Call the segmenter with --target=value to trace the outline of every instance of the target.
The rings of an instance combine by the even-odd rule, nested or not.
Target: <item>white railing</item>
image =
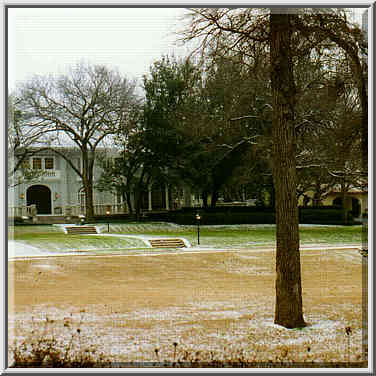
[[[106,215],[108,210],[111,214],[124,214],[129,212],[125,209],[123,204],[95,204],[94,207],[94,214],[97,215]],[[85,215],[86,210],[85,206],[79,205],[75,205],[71,206],[68,206],[64,207],[64,211],[63,212],[65,216],[69,215],[74,216]]]
[[[13,207],[9,207],[8,210],[8,217],[33,217],[37,214],[36,205],[29,205],[31,206]]]
[[[124,214],[128,213],[123,204],[95,204],[94,207],[94,215],[106,215],[108,210],[112,214]],[[14,218],[15,217],[33,217],[37,215],[36,205],[29,205],[31,206],[13,207],[8,207],[8,217]],[[74,205],[72,206],[67,206],[63,207],[63,211],[62,215],[67,216],[74,216],[85,215],[86,209],[84,206],[78,205]]]

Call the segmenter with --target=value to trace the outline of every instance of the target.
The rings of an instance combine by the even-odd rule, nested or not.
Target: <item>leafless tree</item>
[[[275,322],[286,327],[299,327],[305,325],[303,317],[299,249],[298,214],[296,192],[296,138],[294,117],[295,113],[295,97],[296,91],[294,83],[292,53],[292,16],[284,10],[281,15],[278,11],[271,12],[266,9],[212,9],[203,8],[191,10],[191,20],[190,27],[184,32],[184,40],[199,38],[201,42],[201,47],[203,51],[208,48],[218,54],[230,54],[239,62],[244,62],[256,66],[262,62],[270,65],[270,77],[272,96],[272,145],[273,176],[276,193],[277,250],[277,268]]]
[[[182,33],[182,40],[187,42],[194,40],[199,42],[197,50],[205,58],[217,55],[232,58],[235,64],[245,64],[257,68],[260,64],[269,65],[272,96],[272,149],[273,177],[276,195],[277,247],[277,266],[275,322],[287,327],[305,326],[303,315],[300,267],[297,199],[296,154],[296,133],[297,129],[296,114],[297,92],[294,80],[294,66],[299,59],[310,55],[314,50],[319,54],[326,51],[342,49],[351,59],[356,79],[356,83],[361,100],[364,120],[367,114],[364,78],[364,68],[361,64],[361,52],[364,46],[362,36],[358,26],[349,24],[344,11],[329,9],[316,11],[312,9],[282,9],[240,8],[193,8],[188,15],[189,23]]]
[[[47,147],[51,140],[45,132],[38,127],[29,128],[25,126],[23,113],[19,110],[17,101],[13,94],[8,95],[8,110],[7,114],[8,118],[7,139],[8,183],[8,187],[13,187],[28,182],[37,181],[43,174],[43,170],[37,169],[33,169],[28,163],[31,156],[36,153],[36,146],[39,146],[38,149]]]
[[[368,93],[367,89],[368,69],[367,59],[368,51],[368,45],[365,33],[361,29],[358,25],[351,23],[345,10],[340,10],[322,12],[316,11],[304,12],[298,17],[294,18],[294,29],[307,40],[315,41],[316,45],[329,52],[338,49],[345,55],[352,73],[352,78],[357,92],[361,110],[361,125],[363,175],[366,176],[368,168]]]
[[[91,219],[94,215],[93,206],[93,175],[96,149],[103,144],[104,140],[108,139],[117,132],[118,127],[125,127],[131,112],[138,102],[135,92],[135,83],[122,76],[118,72],[99,65],[93,65],[80,64],[70,70],[69,74],[53,77],[35,77],[21,86],[17,94],[17,99],[26,117],[27,127],[31,129],[37,128],[46,134],[52,133],[58,141],[54,145],[62,144],[78,147],[81,153],[82,166],[77,166],[72,159],[58,148],[50,147],[55,152],[63,157],[72,168],[82,179],[83,186],[86,196],[86,216]]]

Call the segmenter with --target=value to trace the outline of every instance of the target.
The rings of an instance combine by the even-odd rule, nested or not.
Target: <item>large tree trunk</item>
[[[141,217],[142,198],[143,192],[142,190],[141,190],[137,190],[135,193],[135,211],[136,221],[140,221]]]
[[[94,211],[93,190],[93,177],[94,157],[94,153],[92,153],[90,161],[89,157],[89,153],[86,148],[82,148],[82,168],[83,182],[85,194],[85,207],[86,211],[85,215],[87,220],[92,220],[94,217]]]
[[[133,214],[133,208],[131,198],[131,191],[129,190],[128,192],[128,190],[124,193],[125,195],[126,201],[128,209],[129,214]]]
[[[211,198],[211,205],[209,205],[213,208],[215,208],[218,201],[219,195],[218,191],[213,190]]]
[[[91,181],[87,181],[85,182],[84,183],[84,187],[86,198],[86,220],[92,220],[94,217],[94,211],[93,192],[93,185]]]
[[[362,158],[363,166],[362,164],[363,172],[363,176],[367,178],[368,172],[368,96],[366,83],[366,79],[363,75],[360,89],[360,93],[362,112],[362,116],[361,120],[362,124]]]
[[[273,102],[273,175],[276,199],[276,289],[275,323],[288,328],[302,327],[306,325],[303,316],[299,242],[299,225],[296,189],[296,139],[294,123],[295,88],[293,76],[293,68],[290,50],[291,29],[290,24],[290,15],[283,10],[272,10],[270,17],[271,33],[270,57],[271,61],[271,79]]]
[[[203,208],[207,208],[208,206],[208,191],[206,190],[205,189],[202,193]]]
[[[142,204],[143,196],[145,192],[145,187],[147,187],[150,185],[151,177],[147,172],[145,168],[142,171],[137,183],[135,191],[135,201],[134,208],[136,217],[136,221],[139,221],[141,218]]]
[[[136,221],[140,221],[141,217],[142,205],[143,194],[144,192],[143,190],[143,186],[141,181],[139,181],[134,192],[134,207],[135,219]]]

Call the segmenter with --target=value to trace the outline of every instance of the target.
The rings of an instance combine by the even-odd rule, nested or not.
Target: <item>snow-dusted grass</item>
[[[34,321],[30,322],[30,315],[17,315],[13,317],[10,325],[17,334],[17,342],[42,334],[41,328],[49,321],[47,333],[52,334],[62,342],[67,344],[72,333],[80,329],[81,348],[96,348],[112,362],[141,362],[149,362],[183,360],[185,355],[190,360],[209,361],[214,359],[219,361],[236,360],[240,357],[249,362],[327,363],[329,368],[331,364],[362,361],[362,329],[359,324],[359,320],[354,320],[350,335],[346,334],[347,322],[339,317],[338,312],[305,315],[310,325],[300,330],[289,330],[274,324],[272,314],[263,312],[268,302],[264,300],[260,305],[246,305],[241,309],[231,306],[222,301],[206,304],[193,305],[182,308],[172,308],[161,310],[148,309],[126,313],[114,313],[108,310],[106,316],[83,312],[71,314],[67,312],[46,307],[41,311],[32,313]],[[352,316],[360,315],[357,307]],[[336,319],[330,319],[334,313]],[[158,358],[154,351],[158,349]]]
[[[50,251],[83,251],[106,250],[132,249],[137,248],[145,249],[145,244],[141,239],[117,237],[109,237],[90,235],[69,235],[62,233],[50,232],[52,233],[32,233],[20,234],[14,237],[18,241],[42,249]]]
[[[64,235],[61,229],[56,226],[15,226],[14,231],[14,239],[41,248],[46,247],[51,250],[69,250],[120,249],[145,248],[145,244],[139,239],[107,237],[98,237],[79,235]],[[256,248],[260,246],[275,246],[275,225],[233,225],[231,226],[200,226],[200,243],[202,247],[218,248],[222,249],[227,248]],[[309,226],[305,225],[300,227],[300,237],[302,245],[317,244],[345,244],[361,245],[361,226]],[[184,237],[193,245],[197,245],[197,226],[181,226],[170,223],[160,223],[138,223],[110,224],[110,233],[114,234],[179,237]],[[98,225],[101,232],[107,233],[107,225]]]
[[[246,248],[261,245],[275,245],[275,225],[220,225],[218,226],[200,226],[200,244],[212,247],[222,247]],[[300,225],[300,236],[301,244],[361,244],[362,225],[354,226]],[[153,235],[183,236],[195,245],[197,241],[197,226],[181,226],[170,223],[135,223],[133,224],[117,224],[111,225],[111,232],[118,233],[142,234]]]
[[[43,335],[45,329],[62,343],[67,342],[79,328],[79,343],[82,349],[94,346],[114,362],[195,361],[242,359],[251,362],[316,363],[358,362],[365,359],[362,349],[362,306],[362,256],[355,250],[312,250],[301,253],[304,315],[308,326],[300,330],[288,330],[273,323],[274,307],[275,252],[255,250],[244,250],[233,253],[167,254],[149,257],[61,258],[16,261],[9,265],[10,286],[9,345],[13,346],[23,340],[29,342],[37,336]],[[12,350],[8,356],[12,362]],[[346,328],[351,330],[347,335]]]
[[[362,320],[362,256],[355,250],[305,250],[301,253],[302,265],[303,303],[308,326],[300,330],[289,330],[273,324],[274,306],[275,255],[273,249],[275,241],[275,225],[241,225],[237,226],[200,226],[201,247],[228,251],[212,253],[158,252],[146,250],[143,240],[116,236],[86,235],[66,235],[56,226],[14,226],[14,239],[19,242],[58,253],[64,251],[89,251],[93,253],[129,253],[136,257],[66,257],[12,261],[9,266],[9,346],[9,362],[15,358],[11,348],[20,348],[20,343],[39,343],[40,338],[53,338],[63,352],[75,340],[74,353],[95,348],[109,360],[116,362],[136,362],[141,367],[150,366],[150,362],[181,362],[198,366],[200,362],[217,361],[269,362],[285,364],[298,363],[311,364],[360,362],[366,359],[362,347],[364,324]],[[305,226],[300,227],[301,243],[306,245],[361,244],[361,226]],[[110,230],[113,235],[131,235],[185,237],[195,246],[197,239],[197,227],[162,223],[136,223],[132,224],[111,224]],[[143,249],[143,257],[137,257],[138,249]],[[99,225],[105,233],[108,225]]]

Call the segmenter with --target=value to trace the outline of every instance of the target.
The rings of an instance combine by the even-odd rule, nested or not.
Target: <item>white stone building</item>
[[[16,185],[8,188],[8,217],[12,218],[26,216],[32,217],[49,216],[55,216],[60,217],[85,215],[85,195],[81,178],[63,157],[52,151],[42,150],[34,154],[28,159],[29,167],[36,170],[41,170],[41,175],[37,179]],[[185,196],[183,191],[188,192],[182,188],[172,187],[156,182],[144,195],[142,208],[147,211],[158,210],[169,210],[178,208],[182,206],[190,206],[190,197]],[[122,196],[108,192],[101,192],[95,188],[95,183],[101,175],[102,170],[99,164],[94,164],[94,187],[93,198],[95,215],[104,215],[108,210],[112,214],[128,213],[127,205],[122,201]],[[78,169],[81,169],[82,161],[80,151],[76,148],[69,147],[60,149]],[[116,157],[116,152],[107,150],[107,155],[112,153]]]

